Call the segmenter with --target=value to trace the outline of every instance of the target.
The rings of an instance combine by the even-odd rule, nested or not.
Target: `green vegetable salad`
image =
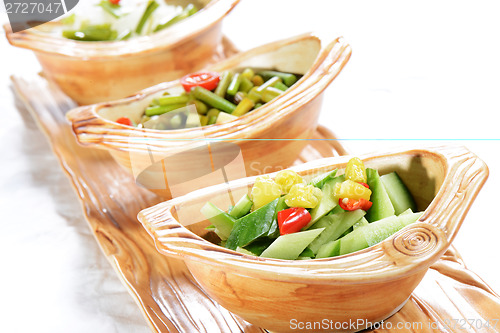
[[[357,251],[371,246],[380,242],[404,227],[418,220],[423,212],[416,212],[416,204],[411,194],[396,172],[380,176],[377,170],[366,168],[360,159],[352,158],[347,165],[344,174],[337,174],[337,170],[318,176],[308,183],[299,175],[291,170],[279,171],[274,179],[266,176],[258,177],[251,191],[250,195],[246,195],[227,211],[222,210],[209,202],[204,205],[201,212],[213,224],[208,228],[215,232],[220,239],[220,245],[244,253],[264,257],[294,260],[333,257]]]
[[[152,129],[165,130],[188,128],[225,123],[254,110],[284,93],[299,79],[300,75],[275,71],[246,68],[242,71],[206,72],[194,73],[183,77],[180,81],[184,91],[177,93],[167,93],[160,97],[153,100],[145,110],[141,118],[135,121],[127,117],[119,117],[116,122],[126,125]],[[186,107],[193,104],[197,111],[190,113]]]
[[[125,40],[133,37],[147,35],[160,31],[196,13],[199,7],[191,3],[184,7],[175,5],[168,4],[166,0],[102,0],[98,1],[84,1],[79,4],[80,12],[64,18],[60,21],[64,26],[62,32],[62,36],[66,38],[81,41],[110,41]]]

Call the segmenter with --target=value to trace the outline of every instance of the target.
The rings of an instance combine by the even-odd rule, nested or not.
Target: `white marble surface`
[[[334,131],[348,149],[355,154],[408,145],[459,144],[467,146],[487,163],[490,169],[490,177],[471,209],[454,243],[468,266],[499,292],[500,282],[496,263],[500,230],[500,218],[496,213],[500,183],[500,134],[498,128],[500,77],[500,21],[498,17],[500,6],[497,1],[423,1],[417,2],[381,1],[349,1],[243,0],[224,23],[225,34],[242,50],[267,42],[308,31],[317,31],[326,36],[344,36],[354,50],[348,66],[327,90],[320,122]],[[91,234],[82,213],[78,200],[45,139],[27,113],[16,108],[8,76],[15,74],[34,74],[40,69],[31,52],[11,47],[2,35],[0,39],[0,107],[3,121],[0,130],[0,209],[2,213],[0,237],[0,258],[3,268],[0,277],[2,332],[149,332],[148,327],[140,312],[108,263]],[[0,13],[1,22],[5,22],[6,14]]]

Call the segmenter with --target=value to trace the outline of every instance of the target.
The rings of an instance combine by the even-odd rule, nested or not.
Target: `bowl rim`
[[[321,38],[315,33],[310,32],[285,39],[268,43],[234,55],[216,64],[210,66],[205,70],[223,70],[232,63],[250,58],[256,55],[263,54],[277,48],[309,40],[318,41],[320,49],[316,58],[310,68],[298,82],[279,97],[267,103],[257,110],[222,124],[216,124],[204,127],[165,131],[132,127],[120,124],[104,118],[99,115],[100,109],[132,104],[140,101],[154,94],[180,84],[178,80],[166,82],[144,89],[131,96],[118,100],[79,107],[68,112],[65,117],[72,123],[73,131],[79,143],[83,145],[102,145],[106,148],[110,148],[122,151],[131,151],[144,150],[144,140],[148,141],[148,151],[155,151],[187,144],[194,138],[206,138],[222,140],[230,140],[237,137],[239,142],[247,140],[246,132],[250,128],[254,134],[268,129],[274,121],[297,110],[301,106],[311,101],[323,92],[327,87],[338,75],[350,59],[351,51],[350,45],[341,37],[335,38],[324,46],[325,40]],[[122,140],[112,140],[117,137],[127,137],[126,143]],[[264,116],[266,121],[262,122]]]
[[[230,189],[250,186],[258,176],[249,177],[201,189],[142,210],[137,218],[154,240],[157,250],[164,255],[181,257],[188,263],[194,261],[234,270],[243,275],[250,275],[265,279],[271,278],[292,282],[339,284],[372,283],[402,278],[428,268],[432,264],[437,261],[450,245],[462,223],[471,205],[488,177],[489,171],[485,163],[463,146],[434,146],[430,147],[401,148],[385,152],[378,152],[358,156],[364,161],[407,154],[426,155],[441,161],[445,166],[443,183],[434,198],[418,221],[406,227],[379,243],[363,250],[336,257],[307,260],[285,260],[252,256],[227,249],[203,239],[183,226],[173,217],[172,212],[177,205]],[[291,168],[301,174],[325,169],[345,166],[351,155],[321,159]],[[412,235],[423,236],[424,242],[419,250],[408,251]],[[391,251],[391,256],[387,255],[387,251]],[[270,173],[271,177],[277,173]]]
[[[4,23],[4,29],[9,43],[14,46],[31,49],[36,52],[67,57],[84,59],[85,61],[94,60],[115,60],[117,56],[124,57],[134,56],[157,52],[174,47],[216,25],[238,4],[241,0],[212,0],[196,14],[183,20],[168,28],[150,35],[137,37],[126,41],[92,42],[77,41],[39,32],[35,29],[29,29],[14,33],[9,23]]]

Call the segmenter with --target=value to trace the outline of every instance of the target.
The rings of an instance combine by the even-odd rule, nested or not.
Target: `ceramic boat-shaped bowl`
[[[126,97],[140,90],[153,85],[178,78],[183,75],[200,69],[217,60],[222,40],[221,24],[222,20],[240,0],[199,0],[206,6],[196,14],[164,30],[149,36],[140,37],[125,41],[107,42],[84,42],[70,40],[41,31],[44,25],[16,33],[12,32],[9,25],[4,26],[8,40],[12,45],[33,50],[43,69],[44,76],[55,83],[70,97],[79,104],[84,105]]]
[[[179,81],[167,82],[145,90],[135,96],[117,101],[78,108],[69,112],[66,116],[71,122],[79,144],[107,149],[117,161],[131,172],[142,185],[167,198],[187,193],[198,188],[216,184],[228,180],[209,177],[194,183],[184,180],[185,188],[172,192],[172,178],[180,187],[180,179],[199,173],[201,161],[195,161],[196,157],[181,155],[185,151],[200,152],[209,146],[212,155],[218,155],[223,164],[235,159],[241,161],[229,180],[278,170],[291,166],[316,129],[324,90],[340,72],[349,59],[351,52],[349,45],[340,37],[327,44],[314,34],[306,34],[258,47],[236,55],[217,64],[209,69],[216,71],[249,67],[271,68],[281,71],[303,74],[302,78],[279,97],[259,108],[227,123],[195,128],[165,131],[135,128],[119,124],[113,121],[122,116],[138,119],[147,105],[166,90],[179,88]],[[143,171],[158,161],[167,163],[154,170]],[[165,171],[168,167],[172,170],[170,178]],[[211,156],[211,161],[206,160],[208,165],[214,162]],[[173,154],[184,158],[172,158]]]
[[[405,150],[361,157],[368,167],[377,168],[381,174],[396,170],[414,195],[420,210],[426,210],[419,220],[380,243],[364,250],[333,258],[291,261],[256,257],[229,250],[205,240],[208,223],[198,210],[207,201],[223,206],[228,203],[228,192],[236,198],[249,191],[255,177],[248,178],[203,189],[141,211],[138,218],[154,239],[157,249],[163,254],[183,259],[194,277],[207,294],[227,309],[255,325],[277,332],[293,332],[306,323],[329,323],[314,330],[351,332],[364,329],[368,325],[385,319],[402,307],[427,270],[446,250],[454,238],[466,214],[488,175],[488,168],[480,159],[463,147],[439,147],[426,149]],[[317,160],[294,169],[304,176],[344,167],[350,157],[340,157]]]

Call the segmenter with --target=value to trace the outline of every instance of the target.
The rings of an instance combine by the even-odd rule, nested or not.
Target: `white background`
[[[332,129],[352,153],[357,154],[404,145],[455,144],[465,145],[485,161],[490,169],[490,177],[471,209],[454,243],[468,266],[496,290],[500,291],[497,267],[500,229],[499,206],[500,138],[498,116],[500,109],[500,21],[498,17],[500,6],[496,1],[424,1],[414,2],[388,1],[349,1],[243,0],[224,22],[224,32],[241,50],[308,31],[318,31],[324,36],[344,36],[354,49],[351,60],[342,73],[326,91],[320,123]],[[28,115],[18,113],[10,87],[9,76],[15,74],[34,74],[40,69],[31,52],[11,47],[2,35],[0,39],[0,102],[2,121],[0,128],[0,206],[1,218],[0,241],[0,260],[2,267],[0,278],[1,331],[16,332],[150,332],[146,322],[96,244],[83,217],[78,200],[41,133]],[[6,22],[5,14],[0,13],[1,22]]]

